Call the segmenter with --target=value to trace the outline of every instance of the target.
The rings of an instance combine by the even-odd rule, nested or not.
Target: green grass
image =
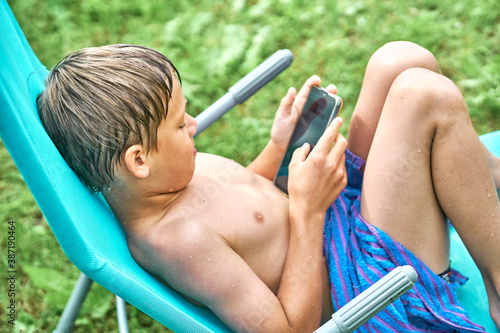
[[[288,47],[296,57],[291,67],[243,105],[237,107],[197,139],[197,150],[224,155],[245,164],[251,161],[265,144],[276,108],[289,86],[300,87],[306,78],[313,74],[320,74],[325,84],[335,82],[344,101],[343,115],[348,124],[361,84],[365,66],[371,53],[385,43],[394,40],[411,40],[424,46],[436,55],[445,74],[455,81],[465,96],[475,128],[479,134],[499,129],[500,101],[500,16],[497,0],[471,1],[440,0],[402,1],[369,0],[363,1],[341,0],[266,0],[254,1],[116,0],[17,0],[8,2],[41,62],[50,68],[64,55],[79,48],[114,43],[134,43],[156,48],[172,59],[181,73],[190,113],[195,116],[220,96],[233,84],[276,50]],[[0,142],[0,221],[2,236],[2,253],[5,253],[6,222],[15,219],[18,251],[18,314],[16,331],[43,332],[54,329],[73,284],[79,273],[65,257],[6,150]],[[75,332],[117,332],[113,297],[102,288],[95,286],[75,327]],[[147,316],[129,306],[131,332],[151,332],[162,331],[161,327]],[[0,308],[0,331],[11,330],[5,320],[5,308]],[[1,285],[0,304],[6,301],[5,281]],[[1,260],[0,271],[6,271],[6,262]]]

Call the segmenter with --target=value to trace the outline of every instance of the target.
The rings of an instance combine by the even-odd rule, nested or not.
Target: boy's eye
[[[182,129],[186,127],[186,123],[183,123],[180,127],[180,129]]]

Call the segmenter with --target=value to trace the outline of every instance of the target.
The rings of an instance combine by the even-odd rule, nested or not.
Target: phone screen
[[[288,167],[294,151],[305,143],[309,143],[312,149],[333,119],[336,117],[342,105],[342,101],[340,97],[330,93],[322,88],[313,86],[311,90],[303,110],[300,116],[295,129],[292,135],[286,152],[275,179],[275,185],[288,195],[287,185],[288,183]]]

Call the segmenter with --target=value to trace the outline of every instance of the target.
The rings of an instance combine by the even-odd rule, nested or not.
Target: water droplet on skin
[[[192,256],[189,256],[189,259],[192,259]]]
[[[487,198],[491,197],[491,193],[488,193],[487,197],[489,197]]]
[[[210,262],[211,261],[210,257],[207,256],[208,261]]]
[[[419,147],[417,151],[420,153],[421,153],[421,149]]]

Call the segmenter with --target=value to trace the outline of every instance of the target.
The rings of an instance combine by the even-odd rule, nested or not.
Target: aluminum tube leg
[[[116,296],[116,303],[117,315],[119,330],[120,333],[127,333],[129,332],[128,328],[127,317],[126,309],[126,305],[125,301],[118,296]]]
[[[220,98],[213,104],[203,112],[196,117],[197,124],[197,130],[194,136],[196,136],[203,131],[227,112],[238,103],[236,101],[231,93],[227,93]]]
[[[198,123],[197,131],[195,136],[202,132],[216,120],[237,104],[241,104],[261,88],[273,79],[291,64],[293,60],[293,53],[289,50],[286,49],[277,51],[271,56],[231,87],[226,94],[195,118]]]
[[[76,319],[90,287],[92,282],[92,280],[85,275],[86,274],[81,273],[76,283],[71,295],[61,316],[57,326],[53,333],[66,333],[70,331]]]

